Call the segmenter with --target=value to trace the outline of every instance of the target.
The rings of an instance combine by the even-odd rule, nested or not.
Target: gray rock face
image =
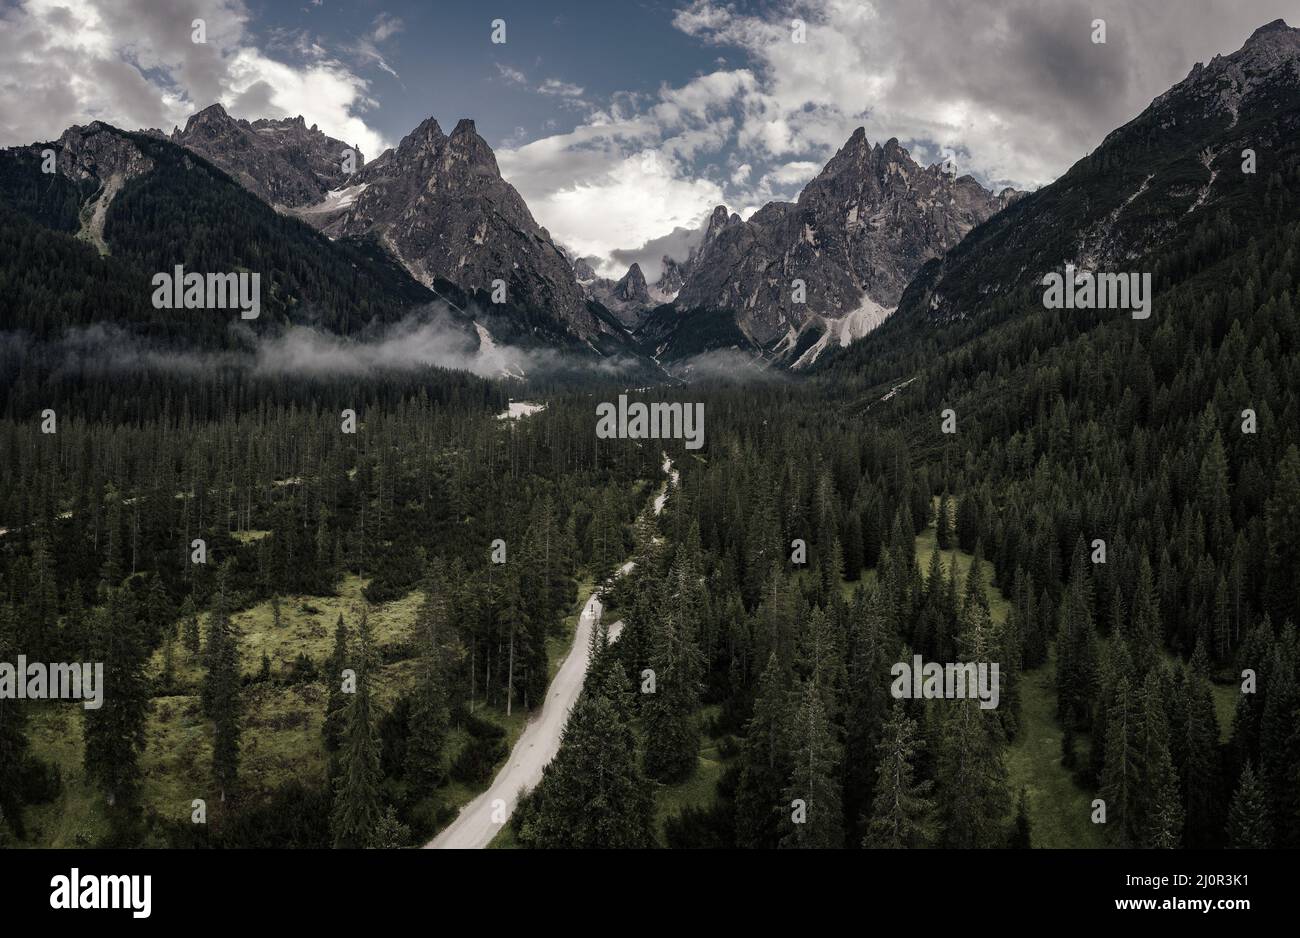
[[[111,126],[96,121],[84,126],[72,126],[63,133],[58,141],[56,167],[61,174],[80,181],[93,180],[103,184],[116,177],[122,182],[153,170],[153,162],[128,138]]]
[[[103,236],[108,208],[125,183],[134,178],[151,172],[155,163],[132,141],[112,126],[96,121],[84,126],[74,126],[67,129],[58,141],[56,165],[58,172],[77,181],[91,181],[98,184],[98,189],[82,208],[80,214],[81,226],[76,236],[93,244],[102,255],[110,252]]]
[[[633,263],[625,275],[615,285],[613,292],[616,297],[625,302],[643,304],[648,304],[651,300],[647,284],[639,264]]]
[[[665,255],[661,258],[662,268],[662,273],[655,287],[663,294],[675,297],[680,291],[685,282],[686,276],[689,271],[686,262],[680,262]]]
[[[582,339],[604,329],[589,311],[568,260],[544,228],[537,224],[518,192],[501,178],[493,151],[476,132],[473,121],[462,119],[448,137],[432,117],[352,177],[352,200],[342,211],[323,219],[323,230],[332,237],[375,235],[414,277],[429,286],[440,276],[467,291],[492,291],[494,279],[505,281],[509,305],[554,318]]]
[[[995,196],[969,176],[955,178],[937,166],[921,168],[895,138],[873,147],[860,127],[793,203],[769,203],[744,222],[720,205],[710,218],[705,236],[675,303],[680,308],[732,309],[742,332],[763,348],[785,339],[815,317],[841,317],[855,311],[866,297],[883,307],[895,307],[906,284],[921,265],[951,248],[973,227],[990,217],[1020,195],[1009,189]],[[794,302],[795,280],[804,281],[805,303]]]
[[[440,277],[467,291],[493,292],[493,280],[505,281],[508,305],[554,320],[582,339],[607,330],[587,309],[568,259],[534,219],[517,191],[501,178],[493,152],[469,120],[462,120],[448,137],[432,117],[367,165],[358,149],[355,173],[344,172],[343,152],[349,146],[305,125],[303,119],[245,121],[232,119],[219,104],[191,116],[184,131],[176,130],[170,139],[211,160],[268,203],[311,224],[335,238],[373,236],[417,279],[429,286]]]
[[[227,172],[245,187],[273,206],[292,209],[319,203],[329,191],[349,185],[349,177],[344,171],[344,149],[356,151],[355,169],[364,165],[361,150],[326,135],[313,125],[308,129],[302,116],[280,120],[260,119],[252,123],[232,118],[220,104],[214,104],[189,118],[184,130],[174,129],[170,139],[207,159]]]

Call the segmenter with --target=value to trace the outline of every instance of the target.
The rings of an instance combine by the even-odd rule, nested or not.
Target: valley
[[[968,101],[999,80],[915,89],[841,67],[852,107],[807,75],[782,85],[794,32],[759,11],[695,0],[667,18],[690,73],[612,91],[584,56],[565,55],[581,81],[493,39],[493,66],[396,106],[347,71],[358,61],[396,79],[381,51],[404,27],[378,13],[330,59],[276,27],[274,52],[309,57],[316,87],[354,96],[343,110],[253,85],[167,96],[153,109],[98,108],[0,149],[0,661],[94,662],[104,670],[102,708],[63,699],[0,699],[0,848],[75,851],[382,850],[809,850],[1000,854],[973,865],[1027,892],[1077,851],[1176,850],[1230,857],[1300,846],[1300,580],[1300,28],[1257,21],[1202,64],[1175,43],[1132,72],[1140,22],[1112,15],[1110,47],[1079,30],[1050,35],[1040,74],[978,107]],[[1113,108],[1063,65],[1071,59],[1116,71]],[[816,54],[854,56],[822,27],[844,11],[814,4]],[[1024,22],[1013,16],[960,38],[996,46]],[[540,25],[511,15],[513,35],[580,27],[559,17]],[[438,123],[450,102],[487,113]],[[873,4],[873,30],[898,27]],[[1255,7],[1220,17],[1237,29]],[[1078,113],[1079,128],[1042,122]]]

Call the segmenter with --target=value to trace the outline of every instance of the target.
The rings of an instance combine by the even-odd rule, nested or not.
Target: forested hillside
[[[0,661],[103,664],[103,706],[6,693],[0,703],[0,845],[27,847],[416,847],[486,806],[476,845],[516,848],[1300,848],[1300,106],[1300,33],[1277,22],[1190,75],[1051,184],[1016,200],[920,269],[883,325],[797,374],[766,367],[733,310],[656,307],[632,331],[594,300],[566,309],[579,334],[538,306],[493,305],[480,289],[413,280],[367,221],[365,240],[333,240],[261,201],[208,161],[159,137],[90,124],[62,138],[80,163],[41,173],[41,145],[0,151]],[[262,316],[247,323],[232,309],[154,309],[151,277],[174,266],[261,275]],[[1064,267],[1151,275],[1150,317],[1122,308],[1048,308],[1043,277]],[[602,431],[596,415],[624,401],[702,407],[701,433]],[[993,667],[991,696],[903,691],[895,679],[915,661]],[[393,176],[395,213],[440,178],[413,136],[406,154],[425,176]],[[439,192],[437,215],[495,264],[499,247]],[[527,757],[537,768],[511,812],[490,786]],[[404,215],[410,237],[447,262],[459,256],[431,227]],[[790,236],[821,266],[811,228],[794,225]],[[386,331],[446,316],[446,332]],[[652,354],[691,362],[671,381]],[[756,275],[779,301],[786,289],[766,267]],[[487,148],[467,121],[457,145]],[[548,271],[564,256],[542,230]],[[526,732],[555,729],[531,754]]]

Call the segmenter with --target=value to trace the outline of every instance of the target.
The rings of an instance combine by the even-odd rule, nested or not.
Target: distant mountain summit
[[[355,166],[361,166],[364,159],[360,149],[324,134],[314,124],[308,129],[302,116],[277,120],[260,119],[252,123],[231,117],[220,104],[214,104],[189,117],[184,130],[174,129],[169,140],[197,153],[223,169],[248,189],[274,207],[297,208],[320,202],[329,191],[345,185],[348,178],[343,168],[345,150],[355,151]]]
[[[832,338],[844,344],[872,329],[896,306],[905,286],[922,264],[945,253],[976,226],[1016,200],[1021,194],[1009,189],[994,195],[968,175],[957,177],[937,165],[922,169],[896,139],[872,146],[860,127],[801,193],[796,203],[771,202],[745,221],[717,206],[674,302],[679,310],[729,310],[734,316],[737,331],[757,350],[787,364],[809,365]],[[689,329],[696,317],[685,317],[680,328]],[[709,317],[709,329],[717,329],[716,317]]]
[[[550,320],[582,340],[619,331],[590,311],[569,263],[545,229],[537,224],[517,190],[502,179],[491,147],[477,134],[473,120],[462,119],[447,136],[434,118],[427,119],[392,148],[366,165],[360,150],[305,126],[303,119],[243,121],[231,118],[219,104],[192,115],[183,131],[174,131],[171,140],[209,159],[270,204],[315,226],[332,238],[373,239],[418,281],[431,288],[442,279],[490,305],[497,281],[504,284],[506,305],[540,321]],[[354,172],[346,172],[344,150],[355,151]]]

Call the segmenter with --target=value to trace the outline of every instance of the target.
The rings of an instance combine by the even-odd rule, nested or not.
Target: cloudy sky
[[[859,125],[874,143],[895,136],[924,164],[949,156],[988,186],[1030,188],[1049,182],[1201,61],[1236,50],[1256,27],[1280,17],[1300,26],[1299,0],[763,0],[726,3],[709,0],[492,0],[112,0],[0,0],[0,146],[56,138],[68,125],[101,119],[126,128],[171,128],[214,100],[245,118],[299,116],[374,156],[432,114],[446,129],[471,116],[539,221],[574,254],[601,257],[604,272],[616,275],[638,258],[653,280],[660,254],[679,252],[712,206],[721,203],[745,216],[771,199],[791,199]],[[1106,44],[1092,43],[1093,22],[1106,21]],[[194,19],[205,20],[206,42],[193,42]],[[505,21],[505,43],[491,42],[496,18]],[[800,43],[793,22],[804,24]]]

